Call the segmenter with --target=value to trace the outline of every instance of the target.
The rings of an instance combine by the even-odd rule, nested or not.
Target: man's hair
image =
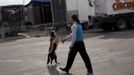
[[[79,24],[80,24],[80,22],[78,18],[78,15],[75,14],[70,17]]]

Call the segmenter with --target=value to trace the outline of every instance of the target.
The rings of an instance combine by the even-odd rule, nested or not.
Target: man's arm
[[[70,47],[72,47],[76,41],[76,37],[77,29],[77,25],[75,23],[72,27],[72,38]]]

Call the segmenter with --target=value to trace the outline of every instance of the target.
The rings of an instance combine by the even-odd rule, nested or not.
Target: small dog
[[[50,43],[48,56],[47,63],[48,65],[50,61],[51,65],[54,59],[55,61],[55,63],[59,64],[57,61],[56,49],[57,49],[59,42],[60,39],[59,38],[56,33],[56,31],[55,33],[54,31],[50,33]]]

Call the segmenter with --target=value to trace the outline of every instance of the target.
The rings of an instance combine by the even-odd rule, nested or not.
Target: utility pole
[[[78,0],[76,0],[77,12],[78,15],[79,13],[79,4]]]
[[[52,24],[54,27],[54,21],[55,23],[54,18],[54,13],[53,9],[54,11],[53,6],[53,0],[50,0],[51,7],[52,17]]]
[[[24,30],[25,32],[25,28],[24,24],[25,18],[24,13],[25,15],[24,10],[25,0],[23,0],[23,3],[21,8],[20,6],[21,12],[21,30],[23,31]]]

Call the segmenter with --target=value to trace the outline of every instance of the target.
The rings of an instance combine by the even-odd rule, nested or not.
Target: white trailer
[[[82,21],[82,20],[87,21],[91,24],[89,25],[98,26],[100,27],[104,30],[112,30],[110,29],[122,30],[129,27],[130,28],[134,28],[134,0],[90,0],[92,1],[88,0],[66,0],[67,6],[67,10],[70,14],[70,10],[73,11],[71,10],[76,10],[78,15],[79,15],[80,20]],[[91,5],[90,3],[91,1]]]

